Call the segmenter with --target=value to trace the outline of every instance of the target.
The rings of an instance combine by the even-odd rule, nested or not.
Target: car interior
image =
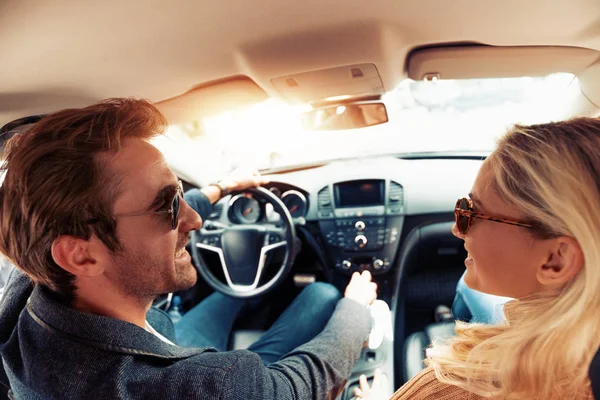
[[[217,2],[106,2],[5,0],[0,6],[0,136],[2,143],[41,116],[63,108],[83,107],[112,96],[150,99],[169,120],[169,131],[155,142],[188,190],[215,182],[238,165],[253,165],[271,181],[263,187],[225,196],[215,204],[212,214],[192,236],[188,247],[201,277],[192,289],[158,298],[156,305],[169,311],[177,297],[182,314],[215,290],[248,300],[248,306],[237,322],[230,341],[232,349],[245,348],[263,333],[305,286],[315,281],[329,282],[343,292],[352,272],[369,270],[378,286],[378,297],[389,309],[376,324],[390,324],[391,333],[365,347],[339,399],[351,399],[361,373],[371,378],[376,367],[383,371],[389,395],[422,369],[426,346],[434,339],[452,335],[454,318],[470,321],[475,312],[469,309],[469,294],[457,293],[466,255],[462,242],[451,234],[456,200],[467,195],[481,165],[499,137],[511,124],[545,122],[579,116],[597,116],[600,110],[600,2],[581,0],[478,2],[474,1],[310,0],[269,0]],[[249,259],[257,267],[248,272],[243,265]],[[236,248],[226,249],[224,238]]]

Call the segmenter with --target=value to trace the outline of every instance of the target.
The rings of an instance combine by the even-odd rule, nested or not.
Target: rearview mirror
[[[388,122],[388,116],[386,108],[384,104],[380,102],[364,102],[360,103],[340,104],[318,108],[302,114],[304,128],[308,130],[341,130],[361,128],[380,124]]]

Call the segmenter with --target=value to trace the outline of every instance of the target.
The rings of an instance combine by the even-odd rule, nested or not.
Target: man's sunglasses
[[[156,214],[167,213],[171,215],[171,225],[173,230],[177,228],[178,224],[179,215],[180,207],[180,203],[184,193],[182,183],[180,179],[177,184],[177,190],[171,202],[171,205],[169,209],[164,210],[147,212],[135,213],[129,213],[119,214],[115,215],[116,218],[125,217],[132,217],[139,216]]]
[[[183,187],[181,180],[179,180],[177,184],[177,189],[175,194],[172,200],[169,208],[165,210],[145,212],[123,213],[114,215],[115,218],[130,217],[158,214],[162,214],[166,213],[171,215],[171,226],[173,230],[177,228],[179,216],[181,200],[184,194]],[[96,219],[91,219],[86,222],[89,223],[96,223],[100,220]]]
[[[456,225],[461,234],[466,234],[472,224],[474,218],[482,219],[490,221],[508,224],[518,226],[529,228],[533,228],[532,225],[519,221],[490,216],[475,212],[474,209],[472,200],[468,198],[462,198],[457,201],[454,212]]]

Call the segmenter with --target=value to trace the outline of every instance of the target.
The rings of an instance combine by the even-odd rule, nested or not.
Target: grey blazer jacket
[[[63,304],[44,288],[33,284],[23,273],[16,269],[12,273],[0,306],[0,352],[7,377],[17,399],[278,399],[324,399],[329,391],[348,377],[369,331],[370,317],[367,308],[352,300],[342,298],[324,331],[309,342],[293,351],[274,364],[264,366],[257,354],[247,351],[218,352],[210,348],[184,348],[168,344],[139,327],[116,319],[79,312]],[[163,335],[173,341],[174,333],[167,314],[152,308],[147,317],[152,326]]]
[[[342,299],[322,333],[309,342],[293,351],[276,363],[264,367],[258,355],[248,351],[219,352],[210,348],[184,348],[168,344],[141,328],[120,320],[79,312],[61,303],[46,289],[35,285],[20,270],[14,269],[11,275],[0,303],[0,352],[4,369],[0,369],[0,382],[8,380],[17,399],[266,399],[324,399],[329,391],[348,377],[370,329],[370,317],[367,308],[351,300]],[[168,315],[152,308],[147,315],[148,322],[160,333],[174,343],[173,327]],[[186,192],[186,200],[204,219],[213,208],[207,198],[197,189]]]

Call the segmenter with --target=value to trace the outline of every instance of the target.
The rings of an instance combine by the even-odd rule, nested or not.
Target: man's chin
[[[173,291],[186,290],[196,285],[198,278],[197,271],[191,263],[186,266],[186,267],[179,271],[177,271],[176,279],[176,283],[177,289]]]

